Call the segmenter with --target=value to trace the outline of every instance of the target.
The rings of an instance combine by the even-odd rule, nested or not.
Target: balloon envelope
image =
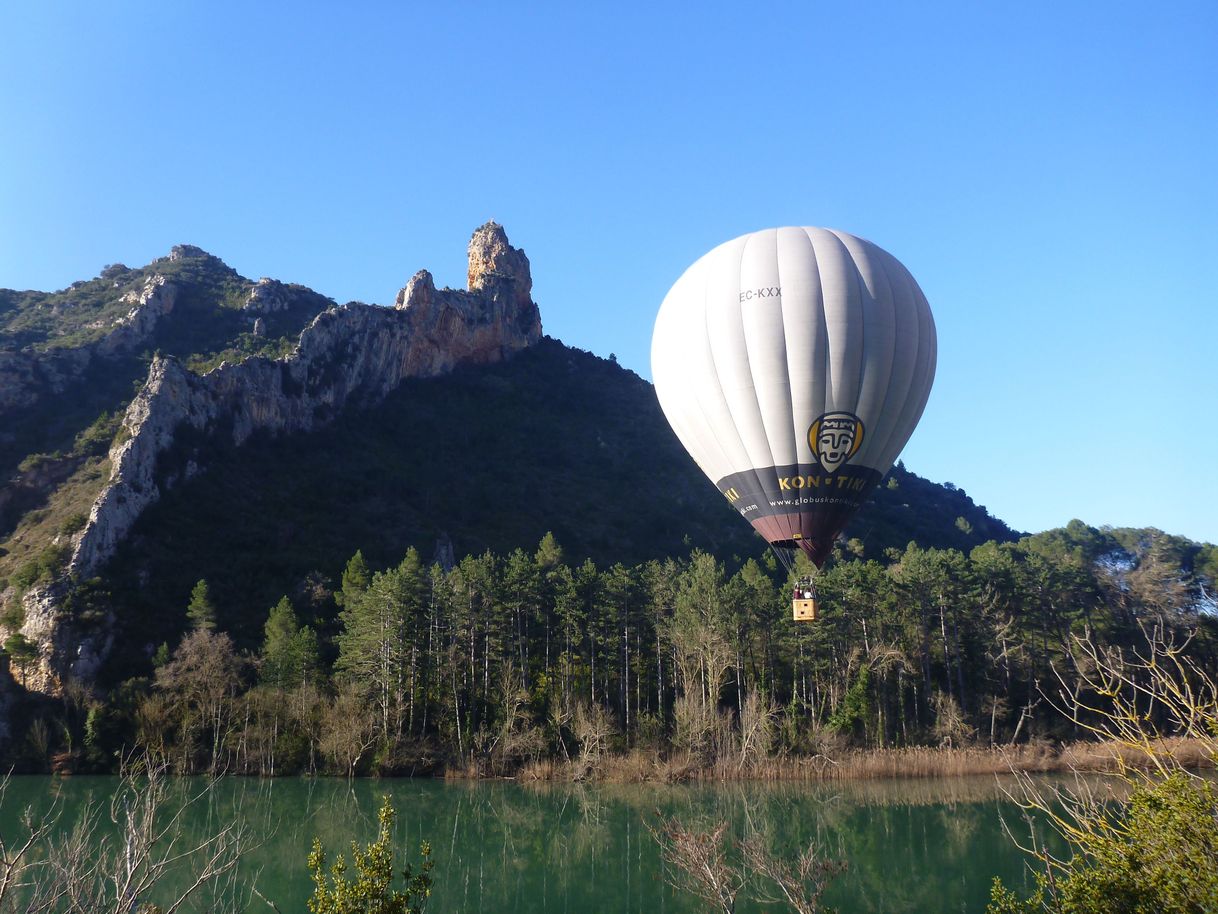
[[[802,548],[819,568],[826,559],[838,533],[892,465],[920,418],[932,385],[936,361],[936,333],[928,303],[912,276],[894,257],[872,243],[840,231],[796,227],[756,231],[720,245],[693,264],[672,287],[659,310],[652,342],[652,374],[662,409],[684,447],[735,508],[773,545]]]

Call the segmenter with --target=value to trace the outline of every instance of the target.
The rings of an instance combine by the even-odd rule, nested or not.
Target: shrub
[[[20,599],[11,599],[0,615],[0,624],[11,630],[16,630],[21,628],[25,620],[24,607]],[[0,579],[0,592],[3,592],[7,585],[5,579]]]
[[[307,905],[311,914],[421,914],[430,895],[432,882],[430,874],[432,866],[430,845],[424,841],[421,846],[422,861],[416,873],[410,863],[402,871],[405,892],[394,889],[394,854],[391,834],[396,815],[387,795],[378,814],[379,828],[378,838],[362,849],[354,842],[350,846],[355,879],[349,879],[346,861],[340,853],[328,869],[326,854],[320,840],[315,838],[307,863],[315,889]]]
[[[120,411],[112,414],[107,411],[103,411],[94,422],[75,437],[72,450],[73,455],[86,456],[106,453],[120,425],[122,416]]]
[[[49,581],[61,571],[70,557],[70,548],[66,545],[49,545],[34,557],[18,568],[10,577],[10,582],[16,589],[19,596],[36,583]]]
[[[76,512],[71,515],[61,524],[59,532],[64,535],[70,536],[78,532],[84,528],[88,521],[88,515],[82,512]]]
[[[1037,873],[1038,888],[1032,897],[1022,901],[995,879],[988,914],[1032,914],[1046,910],[1083,914],[1108,914],[1112,912],[1157,912],[1163,914],[1218,910],[1218,801],[1212,785],[1178,771],[1164,778],[1151,780],[1135,788],[1127,804],[1095,819],[1090,829],[1078,832],[1073,859],[1053,879],[1045,872]]]
[[[34,471],[63,457],[58,451],[54,453],[37,453],[31,454],[24,458],[18,465],[18,471],[22,473],[26,473]]]
[[[1064,858],[1055,857],[1036,840],[1029,852],[1041,863],[1035,894],[1023,900],[995,879],[987,914],[1030,914],[1045,911],[1067,914],[1107,914],[1113,912],[1171,914],[1218,910],[1218,797],[1212,783],[1187,770],[1172,750],[1172,737],[1194,740],[1210,762],[1218,758],[1218,681],[1158,631],[1147,634],[1147,651],[1127,657],[1116,651],[1100,652],[1089,639],[1077,639],[1077,649],[1086,662],[1080,675],[1086,688],[1073,694],[1095,696],[1094,700],[1076,697],[1071,705],[1057,705],[1114,748],[1117,784],[1130,789],[1124,803],[1105,801],[1087,787],[1062,786],[1050,792],[1023,776],[1021,806],[1036,813],[1064,838],[1072,852]],[[1134,768],[1126,755],[1138,756],[1142,766]]]

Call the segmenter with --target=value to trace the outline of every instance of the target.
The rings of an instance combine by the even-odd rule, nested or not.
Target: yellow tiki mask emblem
[[[838,411],[824,414],[811,424],[808,434],[808,441],[814,455],[821,466],[827,473],[833,473],[843,464],[849,461],[858,451],[862,444],[864,436],[864,425],[858,417],[850,413]]]

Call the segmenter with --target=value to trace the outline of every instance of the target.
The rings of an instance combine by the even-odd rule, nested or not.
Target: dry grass
[[[592,768],[580,759],[569,761],[554,759],[543,759],[526,764],[518,774],[518,780],[531,782],[546,781],[589,781],[626,784],[650,782],[666,779],[660,775],[664,764],[656,750],[636,750],[623,754],[604,754]]]
[[[1063,747],[1061,754],[1062,767],[1074,770],[1113,772],[1126,769],[1148,770],[1155,766],[1151,758],[1142,748],[1115,741],[1100,742],[1080,742]],[[1215,761],[1211,750],[1212,744],[1196,739],[1177,739],[1159,740],[1155,746],[1186,769],[1215,768]]]
[[[602,760],[601,767],[604,779],[620,783],[641,783],[655,779],[654,774],[658,760],[658,754],[654,751],[635,750],[627,754],[608,757]]]
[[[0,544],[0,577],[7,576],[33,557],[48,544],[59,541],[66,542],[71,538],[61,532],[68,520],[80,514],[87,516],[95,499],[109,480],[110,466],[108,456],[85,459],[68,479],[56,488],[44,506],[26,513],[8,538]]]
[[[688,752],[676,752],[666,756],[654,750],[634,750],[624,755],[605,755],[592,772],[577,761],[541,760],[524,766],[519,779],[533,782],[587,780],[610,783],[726,781],[852,781],[886,779],[953,778],[980,775],[1005,775],[1013,771],[1033,773],[1078,772],[1112,772],[1124,767],[1146,767],[1147,761],[1142,753],[1114,742],[1080,742],[1056,748],[1044,743],[988,748],[975,747],[951,748],[916,747],[872,750],[850,750],[804,757],[783,756],[764,758],[742,767],[735,758],[704,765]],[[1193,740],[1164,741],[1163,748],[1184,765],[1191,768],[1214,767],[1214,762],[1201,742]],[[449,777],[477,776],[450,772]]]
[[[443,770],[443,777],[447,780],[475,780],[486,777],[476,762],[467,760],[457,763],[449,763]]]

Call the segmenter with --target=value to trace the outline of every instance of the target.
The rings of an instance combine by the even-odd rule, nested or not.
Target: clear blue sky
[[[937,316],[940,366],[928,409],[903,457],[910,468],[937,481],[952,481],[1017,528],[1038,531],[1078,517],[1092,524],[1152,525],[1196,539],[1218,540],[1218,3],[1197,2],[533,4],[415,3],[13,2],[0,7],[0,287],[58,289],[115,261],[141,266],[181,241],[200,245],[245,274],[301,282],[337,299],[389,303],[416,268],[430,268],[440,284],[464,285],[464,247],[474,227],[493,217],[530,256],[546,332],[647,375],[653,317],[668,287],[693,260],[719,242],[768,225],[824,225],[868,237],[898,256],[920,281]]]

